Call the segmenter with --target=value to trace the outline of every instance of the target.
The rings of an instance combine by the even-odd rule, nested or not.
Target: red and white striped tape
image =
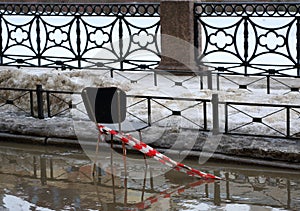
[[[117,206],[118,210],[129,211],[139,211],[144,210],[150,207],[154,204],[158,202],[163,199],[169,198],[174,195],[177,194],[181,194],[187,190],[187,189],[194,188],[203,184],[206,184],[214,182],[214,180],[198,180],[200,181],[193,182],[187,185],[181,186],[175,188],[169,189],[155,195],[151,196],[148,198],[144,200],[129,207],[118,207]]]
[[[110,134],[119,139],[124,143],[141,152],[149,157],[151,157],[155,159],[163,164],[168,166],[178,171],[183,172],[189,175],[190,176],[195,176],[200,178],[209,179],[222,179],[219,177],[215,176],[211,174],[205,173],[193,168],[181,163],[177,162],[166,156],[162,154],[153,148],[141,141],[135,138],[128,134],[121,134],[118,132],[105,126],[98,124],[99,131],[106,134]]]
[[[137,208],[137,210],[143,210],[148,208],[153,204],[157,202],[162,199],[166,198],[170,198],[171,196],[176,194],[180,194],[186,191],[187,189],[199,186],[203,184],[207,184],[213,182],[213,180],[199,180],[199,181],[191,183],[187,185],[178,187],[174,189],[170,189],[162,192],[156,195],[152,196],[151,196],[145,200],[135,205],[135,208]]]

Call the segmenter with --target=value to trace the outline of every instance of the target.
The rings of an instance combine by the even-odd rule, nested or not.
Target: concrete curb
[[[22,143],[39,144],[45,144],[46,142],[46,138],[44,137],[40,137],[28,135],[15,134],[7,133],[0,133],[0,140],[2,141],[15,142]]]
[[[162,153],[166,153],[166,152],[170,155],[178,156],[178,158],[183,157],[191,158],[195,159],[199,159],[200,155],[203,158],[207,158],[211,161],[215,160],[218,161],[239,163],[243,164],[256,165],[266,166],[270,167],[300,170],[300,164],[293,163],[273,160],[265,160],[246,157],[243,157],[231,155],[226,155],[218,153],[211,154],[207,152],[189,151],[181,151],[159,148],[155,148]],[[14,134],[6,133],[0,133],[0,140],[2,141],[22,143],[32,144],[53,145],[68,147],[77,147],[75,148],[81,147],[79,141],[74,139],[69,139],[53,137],[39,137],[35,136]],[[105,143],[100,143],[100,147],[110,149],[109,145]],[[114,148],[118,150],[119,148],[121,151],[121,145],[114,144]],[[87,142],[85,143],[91,146],[97,144],[94,142]],[[135,153],[137,151],[128,149],[131,153]]]

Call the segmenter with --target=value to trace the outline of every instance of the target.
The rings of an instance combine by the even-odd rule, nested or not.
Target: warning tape
[[[139,211],[144,210],[150,207],[154,204],[160,200],[164,199],[169,198],[173,195],[177,194],[181,194],[185,192],[187,190],[191,188],[194,188],[203,184],[206,184],[214,182],[214,180],[210,180],[212,179],[208,180],[201,180],[194,182],[191,183],[187,185],[183,185],[176,188],[169,189],[162,192],[153,196],[151,196],[143,201],[136,204],[130,207],[118,207],[117,206],[118,210],[131,211]]]
[[[180,194],[184,192],[188,189],[191,188],[199,186],[203,184],[206,184],[210,182],[213,182],[213,180],[199,180],[199,181],[191,183],[185,186],[181,186],[175,189],[168,190],[164,191],[159,194],[155,196],[152,196],[148,198],[142,202],[138,203],[135,207],[139,209],[137,210],[143,210],[148,208],[153,204],[160,200],[160,199],[169,198],[173,195],[176,194]]]
[[[153,148],[141,141],[135,138],[128,134],[121,134],[118,132],[105,126],[98,124],[99,131],[102,133],[107,134],[113,135],[115,137],[119,139],[124,143],[141,152],[149,157],[153,158],[165,165],[166,165],[178,171],[183,172],[189,175],[189,176],[193,176],[205,179],[216,179],[220,180],[221,178],[198,170],[188,166],[179,162],[177,162],[166,156],[162,154]]]

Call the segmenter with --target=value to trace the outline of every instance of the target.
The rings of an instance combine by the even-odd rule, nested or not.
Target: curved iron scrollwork
[[[151,62],[159,60],[160,50],[158,35],[160,31],[159,4],[50,4],[22,4],[0,4],[0,27],[2,41],[0,43],[0,65],[61,68],[64,69],[90,68],[105,69],[124,69],[124,60],[141,60],[147,57],[146,61]]]
[[[199,38],[199,34],[202,33],[202,44],[196,41],[196,46],[202,48],[202,52],[198,55],[197,60],[200,66],[206,66],[211,67],[217,71],[231,74],[252,75],[287,76],[300,77],[300,18],[299,14],[300,8],[300,4],[288,3],[256,3],[252,4],[240,3],[195,3],[195,23],[200,29],[195,31],[195,35]]]

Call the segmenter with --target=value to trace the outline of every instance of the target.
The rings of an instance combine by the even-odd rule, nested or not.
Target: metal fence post
[[[290,107],[286,107],[286,137],[289,138],[291,134],[290,131]]]
[[[147,99],[148,114],[148,125],[151,126],[151,120],[152,122],[151,117],[151,99],[149,96]]]
[[[30,111],[31,117],[34,117],[34,110],[33,95],[33,90],[31,90],[29,91],[30,97]]]
[[[47,164],[46,160],[47,161],[45,156],[42,155],[40,158],[40,177],[42,185],[48,184],[47,183]]]
[[[296,62],[297,60],[296,68],[297,66],[297,76],[300,76],[300,67],[299,69],[300,65],[300,18],[298,17],[296,17],[296,19],[297,23],[296,21],[297,30],[296,34],[297,40],[296,49],[297,53],[296,60],[297,58]]]
[[[219,103],[218,94],[212,94],[212,109],[213,125],[213,135],[219,134]]]
[[[203,129],[206,130],[207,130],[207,102],[205,101],[203,101],[203,112],[204,124]]]
[[[36,85],[36,89],[37,101],[37,106],[38,118],[40,119],[44,119],[43,104],[43,90],[42,85]]]
[[[230,104],[226,103],[224,104],[225,106],[224,110],[225,108],[225,126],[224,124],[225,128],[225,132],[224,130],[225,134],[228,133],[228,120],[229,122],[228,115],[228,105]]]
[[[267,75],[267,94],[270,94],[270,88],[271,90],[270,85],[270,75]]]
[[[47,112],[48,118],[49,118],[53,117],[51,115],[51,105],[50,101],[51,103],[50,99],[50,95],[49,91],[46,91],[46,98],[47,108]]]
[[[207,81],[208,89],[210,90],[214,89],[212,87],[212,71],[211,70],[207,70]]]
[[[217,90],[220,90],[220,76],[218,72],[216,75],[217,83],[216,81],[217,85]]]

